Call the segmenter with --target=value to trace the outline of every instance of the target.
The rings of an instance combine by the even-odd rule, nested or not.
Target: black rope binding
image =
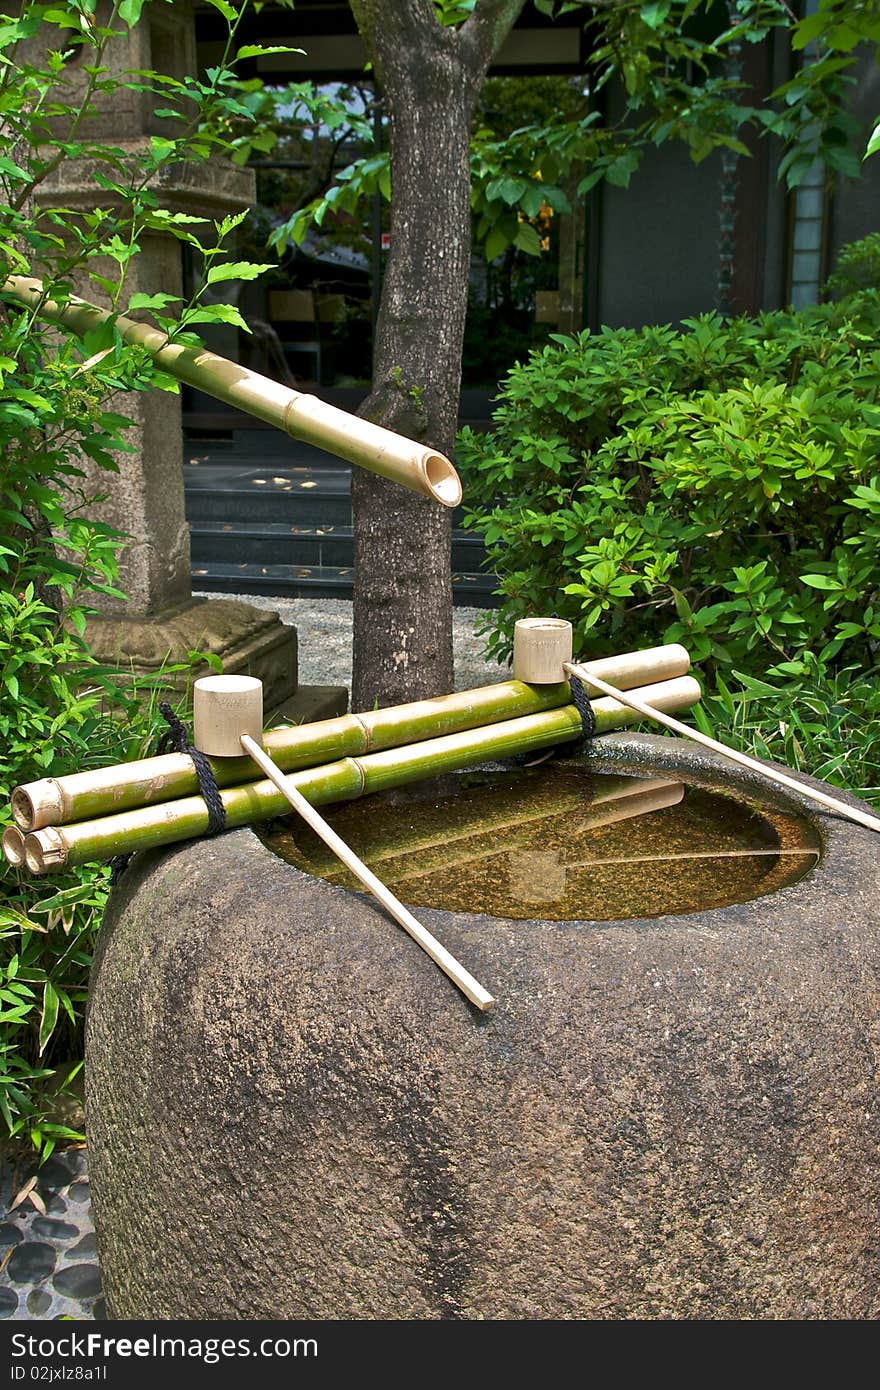
[[[188,754],[194,764],[200,794],[206,802],[208,813],[207,835],[215,835],[225,829],[226,815],[222,800],[208,757],[188,742],[187,728],[173,711],[169,703],[164,701],[159,704],[159,709],[169,726],[159,742],[158,751],[161,755],[170,745],[175,751]]]
[[[596,735],[596,724],[595,715],[580,679],[572,674],[570,681],[572,700],[580,717],[582,726],[582,744],[590,741]],[[511,761],[516,765],[527,767],[537,766],[549,760],[571,757],[571,743],[557,745],[539,754],[530,753],[513,755]]]
[[[570,678],[570,684],[572,695],[572,700],[581,718],[584,742],[589,742],[596,734],[596,721],[594,712],[580,679],[573,674]]]
[[[205,801],[208,812],[208,826],[206,834],[212,836],[225,829],[226,815],[221,796],[207,756],[188,742],[188,736],[186,726],[173,711],[167,702],[161,702],[159,708],[169,727],[158,740],[156,752],[158,756],[171,748],[189,755],[194,765],[200,794]],[[123,876],[131,858],[131,854],[119,854],[110,861],[111,872],[110,887],[115,888]]]

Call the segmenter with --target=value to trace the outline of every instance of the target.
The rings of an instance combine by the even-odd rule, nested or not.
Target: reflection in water
[[[802,818],[677,780],[587,774],[581,766],[556,761],[533,768],[470,771],[329,808],[326,819],[404,903],[517,919],[606,920],[689,912],[762,896],[798,879],[814,865],[821,845],[814,829]],[[268,847],[306,872],[355,889],[360,886],[299,818],[275,827],[267,838]]]

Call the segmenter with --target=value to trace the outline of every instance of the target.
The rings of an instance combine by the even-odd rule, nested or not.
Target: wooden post
[[[416,919],[327,823],[260,746],[262,731],[261,683],[250,678],[215,676],[197,681],[194,686],[194,710],[199,709],[198,721],[194,720],[194,744],[203,751],[218,756],[239,756],[243,748],[297,812],[391,915],[481,1012],[490,1010],[497,1001]],[[255,719],[258,732],[255,740],[252,733]],[[261,704],[257,718],[257,698]]]

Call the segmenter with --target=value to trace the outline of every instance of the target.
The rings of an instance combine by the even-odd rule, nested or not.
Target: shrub
[[[710,315],[686,322],[680,331],[666,326],[555,338],[506,377],[490,434],[461,433],[459,453],[469,506],[466,523],[485,537],[489,567],[499,576],[500,608],[488,617],[490,651],[502,661],[509,655],[514,621],[529,614],[554,613],[573,622],[578,651],[588,656],[665,641],[682,641],[711,682],[716,672],[791,681],[809,669],[820,681],[847,667],[866,674],[875,668],[880,647],[880,350],[880,293],[865,287],[832,304],[729,321]],[[862,266],[870,259],[855,248],[844,262]]]

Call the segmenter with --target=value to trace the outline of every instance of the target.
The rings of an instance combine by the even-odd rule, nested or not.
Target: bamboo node
[[[358,788],[351,799],[356,799],[365,793],[367,778],[365,770],[358,759],[352,755],[342,760],[346,763],[352,766],[355,770],[359,779],[359,784]]]
[[[352,713],[349,718],[354,721],[362,732],[364,737],[364,751],[369,752],[372,746],[373,736],[371,727],[357,714]]]

